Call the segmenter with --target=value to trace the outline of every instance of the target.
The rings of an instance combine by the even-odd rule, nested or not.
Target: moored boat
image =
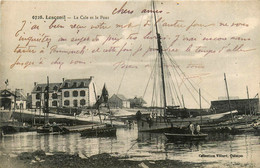
[[[139,111],[136,116],[137,117],[137,121],[138,131],[141,132],[166,132],[174,127],[187,127],[191,121],[193,124],[198,123],[200,124],[202,129],[211,129],[211,128],[216,126],[220,127],[222,122],[223,123],[226,121],[230,120],[230,118],[231,112],[229,112],[218,114],[204,115],[206,116],[188,117],[184,118],[176,117],[149,117],[151,116],[147,114],[143,114]],[[232,111],[233,114],[237,113],[237,111]]]
[[[98,110],[98,114],[100,119],[100,124],[95,127],[93,125],[92,128],[88,128],[84,130],[80,131],[81,136],[88,137],[112,137],[116,136],[116,133],[117,129],[112,123],[112,114],[109,107],[108,100],[108,92],[106,88],[105,83],[102,90],[102,95],[97,97],[97,101],[95,105],[97,110]],[[102,106],[102,105],[108,109],[108,112],[104,115],[108,115],[108,116],[110,119],[111,124],[102,124],[101,113],[100,114],[100,109]]]
[[[43,134],[64,134],[68,132],[65,128],[62,128],[56,125],[52,126],[54,125],[43,125],[45,126],[38,127],[36,131],[38,132],[36,133]]]
[[[149,92],[147,90],[151,85],[149,97],[151,98],[151,111],[147,115],[140,111],[136,112],[138,132],[164,132],[169,130],[174,127],[184,127],[188,126],[190,122],[194,124],[198,123],[201,125],[206,126],[209,124],[217,124],[229,120],[233,120],[233,115],[238,112],[229,108],[229,110],[221,114],[216,114],[216,111],[212,108],[204,113],[202,109],[202,104],[201,99],[210,105],[209,101],[203,96],[201,94],[199,86],[195,86],[195,83],[190,80],[189,78],[177,63],[173,56],[170,56],[170,54],[167,50],[167,46],[162,40],[167,41],[160,33],[160,32],[164,33],[161,27],[156,24],[160,24],[156,18],[160,18],[158,13],[153,12],[151,18],[151,26],[154,27],[151,31],[154,35],[157,43],[155,46],[150,46],[153,50],[156,57],[154,60],[153,66],[146,86],[144,95]],[[191,112],[191,110],[185,107],[184,99],[182,93],[188,93],[187,96],[189,96],[188,100],[194,101],[193,105],[197,104],[201,107],[197,110],[196,108],[197,116],[194,116]],[[152,9],[156,11],[154,2],[152,2]],[[197,100],[196,95],[199,94],[199,101]],[[184,86],[182,88],[179,86]]]
[[[173,141],[196,141],[205,140],[207,138],[208,134],[202,134],[204,133],[198,134],[184,134],[168,133],[164,133],[164,134],[167,138],[168,140]]]
[[[90,128],[80,131],[81,136],[88,137],[115,137],[116,135],[116,131],[117,131],[116,127],[109,126],[105,126],[103,127],[99,127],[93,128],[95,127]]]

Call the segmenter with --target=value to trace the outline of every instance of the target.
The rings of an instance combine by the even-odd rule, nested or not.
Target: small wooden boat
[[[165,137],[166,136],[168,140],[175,141],[194,141],[205,140],[208,135],[209,134],[202,134],[204,133],[198,134],[180,134],[168,133],[164,133]]]
[[[116,137],[116,134],[117,128],[113,126],[111,115],[112,117],[112,113],[110,110],[108,102],[108,92],[106,88],[105,83],[102,90],[102,95],[97,97],[97,101],[95,105],[94,105],[98,111],[99,119],[100,117],[100,125],[95,126],[97,127],[92,126],[92,128],[88,128],[81,131],[80,132],[81,136],[88,137]],[[108,109],[108,112],[104,114],[107,115],[108,113],[108,116],[110,119],[111,124],[107,124],[103,125],[102,124],[100,109],[103,107]]]
[[[25,132],[34,131],[34,129],[32,127],[28,126],[12,125],[13,124],[9,125],[6,125],[1,127],[2,131],[4,135],[7,134],[12,134],[20,132]]]
[[[65,130],[65,129],[58,126],[46,125],[43,126],[38,128],[37,129],[37,133],[42,134],[63,134],[68,132]]]
[[[106,127],[102,127],[90,128],[80,131],[81,136],[88,137],[115,137],[116,135],[116,129],[117,131],[116,127],[108,126],[104,126]]]

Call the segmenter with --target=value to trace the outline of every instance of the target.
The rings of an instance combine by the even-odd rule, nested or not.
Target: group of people
[[[200,134],[200,125],[196,123],[197,124],[192,124],[191,121],[188,127],[192,135],[196,134]]]

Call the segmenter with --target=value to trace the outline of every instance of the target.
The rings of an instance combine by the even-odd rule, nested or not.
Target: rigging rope
[[[181,101],[179,97],[181,95],[181,91],[180,91],[179,86],[177,91],[175,84],[175,82],[173,81],[171,73],[169,69],[167,69],[169,74],[170,74],[170,79],[172,80],[169,80],[169,83],[173,85],[174,90],[176,94],[174,94],[176,97],[180,105],[181,107],[182,105]],[[178,82],[176,76],[174,72],[174,74],[175,78],[177,86],[178,86]],[[165,61],[166,63],[166,59],[165,57]],[[173,68],[174,70],[174,65]],[[179,94],[178,92],[179,89]]]
[[[153,72],[154,72],[156,67],[156,63],[158,58],[157,57],[153,67],[149,78],[144,92],[143,94],[143,98],[145,96],[149,83],[152,77]]]
[[[183,81],[183,83],[186,88],[196,103],[199,105],[198,101],[196,99],[184,81]],[[172,60],[167,53],[167,55],[170,60],[170,61],[174,65],[175,65],[174,62],[172,62]],[[176,68],[174,68],[181,79],[181,75],[179,73]],[[177,68],[178,68],[178,65]],[[174,67],[175,67],[175,66]]]
[[[165,77],[169,79],[166,81],[165,86],[170,92],[170,95],[169,95],[172,99],[172,104],[175,104],[174,99],[178,100],[179,104],[183,106],[184,108],[184,104],[185,103],[180,100],[181,93],[180,84],[183,83],[183,84],[190,94],[196,103],[199,105],[199,103],[190,89],[187,84],[191,85],[191,89],[194,89],[197,94],[199,94],[198,90],[194,85],[198,86],[193,80],[188,78],[187,76],[179,66],[175,60],[175,59],[170,57],[169,53],[165,50],[164,49],[164,53],[166,53],[166,56],[163,56],[163,61],[166,62],[166,59],[167,56],[169,60],[172,66],[173,66],[172,72],[170,71],[169,67],[165,68]],[[157,55],[154,65],[151,64],[152,68],[152,70],[145,89],[143,96],[144,97],[147,91],[148,86],[152,77],[153,72],[155,75],[154,79],[152,96],[151,105],[155,105],[155,106],[159,105],[157,104],[158,96],[156,99],[156,95],[158,95],[158,90],[160,99],[159,103],[161,107],[163,103],[164,94],[163,96],[162,89],[162,83],[161,78],[156,78],[160,76],[161,69],[157,69],[156,65],[157,63],[159,68],[160,66],[160,61],[158,58],[159,56]],[[203,96],[201,95],[202,99],[209,104],[210,104],[208,100]],[[159,25],[160,30],[162,35],[163,35],[163,30],[161,26],[162,25]],[[151,14],[151,25],[155,24],[154,23],[154,22]],[[154,49],[154,40],[152,40],[152,44],[153,48],[151,49]],[[154,34],[154,30],[152,25],[152,32],[150,33]],[[173,71],[174,77],[174,79],[171,77],[172,73]],[[165,41],[162,41],[164,45],[165,46],[166,46]],[[177,78],[177,74],[180,79],[180,82]],[[140,28],[140,26],[138,31],[139,33]],[[166,94],[165,97],[168,99]],[[186,79],[188,83],[185,81]],[[206,90],[205,93],[207,93]]]
[[[178,71],[182,71],[181,72],[185,78],[183,79],[186,79],[190,84],[195,91],[199,94],[199,92],[194,86],[191,82],[190,80],[182,70],[182,69],[179,68],[181,67],[176,67],[180,70]],[[209,104],[211,103],[207,102],[209,101],[205,99],[204,96],[201,96],[205,102],[206,102]],[[173,60],[175,63],[176,64],[177,64],[175,60],[173,58]],[[182,82],[185,83],[185,81]]]

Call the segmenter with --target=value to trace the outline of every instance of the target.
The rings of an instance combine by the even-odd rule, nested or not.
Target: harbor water
[[[23,152],[30,152],[38,150],[42,150],[49,154],[57,152],[65,152],[71,154],[77,154],[83,158],[102,153],[108,153],[115,156],[127,156],[132,160],[177,160],[196,163],[199,162],[209,162],[227,164],[225,163],[240,164],[247,164],[260,165],[260,136],[253,134],[234,135],[220,134],[209,135],[208,140],[206,141],[192,142],[169,142],[163,134],[143,133],[138,133],[137,129],[128,129],[122,128],[117,130],[117,136],[108,138],[91,138],[81,137],[79,133],[75,133],[63,135],[40,135],[35,132],[29,132],[6,135],[0,139],[0,154],[7,154],[15,156]]]

